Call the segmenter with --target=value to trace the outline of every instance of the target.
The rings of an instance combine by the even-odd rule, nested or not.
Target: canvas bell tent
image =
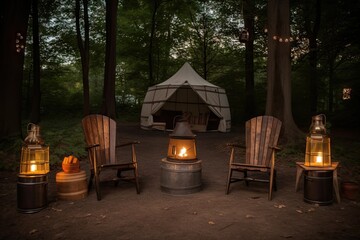
[[[148,89],[142,106],[141,117],[141,128],[146,129],[161,128],[169,130],[173,129],[179,119],[186,117],[193,131],[212,131],[229,132],[231,128],[231,117],[229,105],[226,93],[224,89],[210,83],[204,79],[191,67],[189,63],[185,63],[174,75],[167,80]]]

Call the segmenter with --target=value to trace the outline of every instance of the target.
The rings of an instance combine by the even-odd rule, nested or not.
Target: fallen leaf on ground
[[[52,210],[59,212],[63,211],[61,210],[63,209],[55,208],[53,206]]]
[[[281,204],[279,205],[274,205],[274,207],[282,209],[281,208],[287,207],[285,205]]]
[[[212,221],[209,221],[208,224],[210,225],[214,225],[216,223]]]
[[[308,208],[308,212],[314,212],[316,210],[314,208],[310,208],[309,210]]]
[[[249,214],[248,215],[247,213],[246,218],[254,218],[254,216]]]
[[[37,229],[33,229],[28,233],[31,235],[36,233],[37,232],[39,231]]]
[[[303,213],[302,210],[297,210],[295,211],[302,214]]]

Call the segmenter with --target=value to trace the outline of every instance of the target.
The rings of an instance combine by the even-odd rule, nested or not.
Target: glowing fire
[[[30,167],[30,171],[33,172],[37,171],[37,166],[34,164],[33,163]]]
[[[323,162],[323,158],[320,152],[318,156],[317,154],[316,161],[316,163],[322,163]]]
[[[188,156],[187,151],[185,147],[181,148],[179,155],[179,157],[187,157]]]

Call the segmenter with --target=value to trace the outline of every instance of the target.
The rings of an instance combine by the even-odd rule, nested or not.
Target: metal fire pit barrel
[[[333,171],[305,171],[304,178],[304,201],[310,203],[322,205],[330,205],[333,201]]]
[[[18,174],[17,191],[17,201],[18,211],[22,213],[34,213],[38,212],[43,209],[47,206],[47,198],[48,182],[46,174],[42,175],[28,175]]]
[[[201,164],[201,160],[191,161],[181,161],[183,162],[170,161],[164,157],[161,162],[161,190],[164,192],[175,195],[182,195],[194,193],[200,191],[202,186],[201,181],[201,172],[202,168]]]

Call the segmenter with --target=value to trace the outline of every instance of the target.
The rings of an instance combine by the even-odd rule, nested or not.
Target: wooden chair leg
[[[100,185],[100,181],[99,176],[95,176],[95,185],[97,196],[97,200],[100,201],[101,199]]]
[[[140,194],[140,186],[139,181],[137,168],[134,169],[135,181],[137,194]]]
[[[88,186],[88,191],[90,191],[93,183],[94,173],[94,172],[92,169],[90,172],[90,176]]]
[[[274,181],[274,169],[272,169],[270,173],[270,177],[269,188],[268,200],[272,200],[272,192]]]
[[[248,188],[249,185],[249,181],[247,180],[248,174],[247,175],[247,170],[245,170],[243,171],[244,179],[245,183]]]
[[[230,185],[232,176],[232,170],[230,166],[229,170],[228,177],[227,181],[226,194],[229,194]]]
[[[100,183],[100,178],[99,174],[100,176],[99,170],[95,165],[94,167],[94,173],[95,183],[95,187],[97,195],[97,200],[100,201],[101,199]]]
[[[277,191],[277,180],[276,182],[277,176],[277,172],[275,168],[274,170],[274,174],[273,183],[273,187],[274,191]]]
[[[134,173],[136,188],[137,194],[141,193],[140,192],[139,180],[138,177],[139,179],[137,164],[137,159],[135,147],[135,144],[132,144],[131,148],[132,160],[134,168]]]

